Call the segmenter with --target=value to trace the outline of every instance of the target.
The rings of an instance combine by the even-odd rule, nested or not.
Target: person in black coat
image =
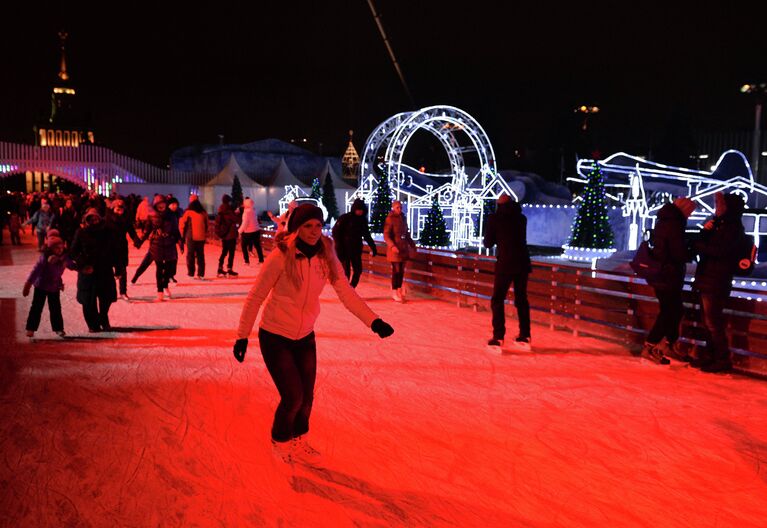
[[[679,327],[683,313],[682,293],[687,263],[691,257],[685,237],[685,231],[687,220],[696,207],[691,199],[684,197],[667,204],[659,210],[652,236],[653,247],[652,251],[654,258],[662,264],[663,278],[648,283],[653,288],[660,307],[660,311],[652,328],[648,334],[642,352],[643,356],[660,364],[669,364],[668,355],[684,359],[675,352],[675,344],[679,336]]]
[[[748,239],[741,221],[745,205],[742,198],[735,194],[724,194],[720,192],[715,195],[715,216],[705,224],[694,247],[699,259],[695,275],[694,288],[700,294],[702,318],[707,335],[707,346],[691,364],[706,372],[719,372],[729,370],[732,366],[728,344],[724,306],[731,291],[733,278],[740,259],[740,249]]]
[[[127,269],[129,253],[129,249],[126,235],[130,237],[134,244],[139,243],[139,238],[135,230],[132,219],[126,209],[125,202],[121,199],[117,199],[112,202],[111,207],[107,212],[105,221],[108,228],[112,230],[115,235],[115,246],[118,253],[117,257],[119,280],[119,287],[120,299],[129,300],[127,293]]]
[[[526,239],[526,217],[522,214],[520,204],[511,200],[505,193],[498,198],[496,213],[489,215],[486,223],[483,242],[485,247],[497,246],[494,285],[491,301],[493,336],[487,345],[501,347],[506,333],[504,304],[509,288],[513,283],[515,304],[519,323],[519,334],[515,341],[515,346],[529,351],[531,338],[530,321],[530,310],[527,295],[528,277],[532,270]]]
[[[363,200],[357,198],[353,203],[350,212],[341,215],[335,224],[332,231],[336,253],[342,265],[347,279],[351,276],[350,285],[356,289],[362,271],[362,239],[368,243],[373,257],[377,256],[377,249],[374,241],[370,233],[367,217],[367,207]]]
[[[114,278],[118,276],[117,263],[117,251],[114,243],[115,235],[105,224],[95,207],[87,210],[83,218],[83,225],[75,234],[69,255],[75,263],[78,272],[77,287],[77,301],[83,306],[83,314],[90,332],[109,331],[111,327],[108,315],[110,305],[117,300],[117,292]]]
[[[80,216],[77,209],[75,208],[72,198],[65,200],[65,206],[61,209],[61,213],[56,218],[52,226],[59,230],[61,237],[65,242],[67,247],[71,247],[75,233],[79,226],[80,222]]]

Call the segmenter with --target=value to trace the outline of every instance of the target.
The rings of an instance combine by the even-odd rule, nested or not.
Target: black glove
[[[233,351],[235,359],[241,363],[245,360],[244,359],[247,348],[248,342],[248,338],[243,338],[241,339],[237,339],[234,345]]]
[[[390,325],[379,318],[379,319],[374,320],[371,326],[372,331],[378,334],[380,338],[385,338],[390,336],[394,333],[394,329]]]

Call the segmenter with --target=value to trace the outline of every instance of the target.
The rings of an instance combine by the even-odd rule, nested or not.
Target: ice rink
[[[275,461],[269,447],[270,422],[278,399],[253,336],[244,364],[236,363],[231,351],[243,298],[259,267],[244,267],[238,248],[237,279],[188,280],[181,260],[172,300],[155,304],[154,267],[129,289],[132,302],[118,301],[109,313],[116,331],[89,335],[75,297],[76,274],[67,270],[62,298],[67,339],[51,333],[47,309],[34,342],[23,335],[31,297],[21,297],[22,285],[38,255],[28,235],[22,248],[0,247],[0,320],[2,325],[0,359],[0,525],[10,527],[287,526],[623,527],[764,527],[767,522],[767,382],[742,376],[706,374],[677,363],[665,368],[632,356],[618,345],[533,325],[533,353],[492,355],[484,347],[490,335],[490,314],[414,294],[404,306],[393,302],[386,287],[363,280],[357,291],[396,331],[383,341],[342,308],[331,287],[326,288],[317,327],[318,373],[310,442],[324,454],[321,464],[290,467]],[[207,276],[215,275],[218,246],[207,246]],[[130,274],[144,253],[132,251]]]

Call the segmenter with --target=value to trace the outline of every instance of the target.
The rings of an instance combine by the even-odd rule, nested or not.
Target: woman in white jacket
[[[322,234],[323,213],[314,204],[302,204],[291,213],[286,232],[281,233],[275,238],[277,248],[269,254],[247,297],[241,314],[234,351],[235,358],[242,363],[247,348],[248,340],[261,305],[266,301],[260,321],[258,335],[262,357],[281,398],[275,413],[271,434],[273,451],[278,458],[291,464],[296,457],[316,457],[319,453],[309,446],[302,437],[308,432],[316,372],[316,347],[313,327],[320,310],[319,296],[326,283],[330,282],[345,307],[382,338],[390,336],[394,330],[372,311],[349,284],[333,248],[333,241]]]
[[[246,198],[243,203],[242,221],[238,230],[241,236],[241,247],[245,264],[249,266],[249,254],[254,246],[258,256],[259,263],[264,263],[264,258],[260,238],[261,234],[260,227],[253,201],[249,198]]]

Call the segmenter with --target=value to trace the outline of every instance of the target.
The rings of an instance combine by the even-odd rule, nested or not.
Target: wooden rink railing
[[[621,272],[597,271],[553,261],[533,261],[533,271],[527,284],[532,323],[548,325],[550,329],[572,332],[573,336],[587,335],[614,341],[635,349],[641,345],[658,312],[658,304],[653,291],[642,279]],[[420,248],[417,257],[407,263],[405,277],[408,288],[478,310],[489,310],[493,286],[495,258],[465,252],[437,251]],[[763,376],[767,375],[767,288],[757,289],[763,282],[756,279],[737,278],[726,309],[733,363],[737,371]],[[683,297],[685,305],[680,342],[687,349],[704,344],[704,332],[700,321],[698,301],[687,282]],[[373,259],[366,244],[363,248],[363,279],[388,284],[391,273],[390,265],[385,258],[385,245],[378,242],[378,256]],[[265,229],[262,242],[266,253],[273,249],[272,232]],[[507,316],[516,316],[512,305],[506,309]],[[513,304],[513,291],[509,291],[507,303]]]

